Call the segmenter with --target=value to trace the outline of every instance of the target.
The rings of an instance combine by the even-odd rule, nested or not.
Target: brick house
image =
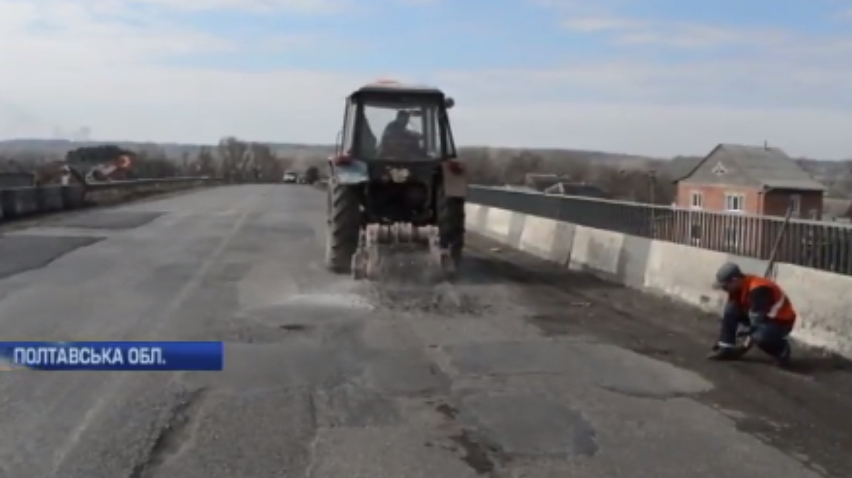
[[[777,148],[721,144],[716,147],[687,174],[677,182],[677,206],[681,208],[715,212],[739,213],[770,216],[785,216],[788,206],[792,204],[794,217],[806,219],[821,219],[825,186],[815,180],[791,158]]]
[[[744,253],[763,256],[773,248],[782,228],[781,221],[758,220],[757,216],[771,216],[783,218],[792,205],[792,217],[806,219],[821,219],[823,212],[823,198],[826,187],[815,180],[779,148],[721,144],[716,147],[677,182],[676,206],[679,211],[668,225],[667,234],[679,241],[686,239],[695,246],[735,253]],[[799,241],[787,235],[786,241]]]

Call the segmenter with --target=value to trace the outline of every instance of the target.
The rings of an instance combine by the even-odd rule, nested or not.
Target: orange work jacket
[[[768,318],[779,322],[792,324],[796,321],[797,315],[789,299],[777,283],[773,281],[759,276],[751,275],[744,276],[744,284],[737,299],[741,306],[745,308],[750,308],[750,295],[753,290],[760,287],[768,287],[772,292],[773,304],[767,314]]]

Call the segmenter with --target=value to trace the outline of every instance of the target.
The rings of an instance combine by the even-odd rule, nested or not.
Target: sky
[[[455,98],[454,129],[458,144],[521,147],[560,147],[659,156],[704,154],[721,142],[779,146],[791,155],[827,159],[852,158],[852,0],[465,0],[0,0],[0,138],[51,137],[211,143],[228,134],[252,141],[332,143],[341,124],[345,97],[362,84],[382,77],[436,85]]]

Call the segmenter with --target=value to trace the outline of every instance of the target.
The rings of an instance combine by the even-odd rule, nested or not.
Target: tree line
[[[459,149],[459,155],[473,184],[496,186],[527,186],[527,174],[558,174],[564,182],[593,184],[613,198],[641,202],[670,203],[674,194],[672,179],[666,171],[664,161],[624,161],[619,165],[602,153],[552,150],[548,151],[472,147]],[[247,141],[234,137],[224,137],[215,145],[199,147],[192,152],[170,153],[165,146],[154,144],[138,146],[132,150],[133,165],[129,173],[132,178],[158,178],[200,175],[222,178],[231,182],[280,182],[285,171],[293,170],[315,176],[325,176],[328,148],[305,148],[301,151],[277,150],[268,144]],[[61,164],[67,158],[36,151],[25,151],[0,156],[0,171],[31,171],[49,164]]]

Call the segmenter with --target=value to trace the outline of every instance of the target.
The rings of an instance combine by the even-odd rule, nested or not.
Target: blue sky
[[[573,0],[377,0],[361,3],[349,0],[0,0],[0,73],[7,84],[0,97],[0,137],[45,136],[89,126],[94,137],[161,140],[212,141],[226,134],[271,141],[330,141],[340,117],[343,96],[363,82],[389,76],[438,84],[458,99],[456,126],[459,143],[588,148],[658,155],[705,152],[717,142],[761,143],[770,139],[794,154],[824,157],[852,157],[852,54],[852,0],[742,0],[738,2],[690,2],[667,0],[602,0],[592,3]]]
[[[565,25],[577,18],[623,19],[629,21],[666,24],[680,22],[715,28],[758,29],[778,29],[794,34],[830,37],[848,32],[852,25],[837,16],[843,9],[842,1],[824,0],[744,0],[740,2],[689,2],[670,0],[651,0],[612,2],[613,8],[589,9],[553,8],[534,1],[512,0],[425,2],[421,4],[378,0],[361,7],[353,7],[344,14],[316,14],[285,11],[277,13],[218,10],[182,15],[181,22],[201,30],[230,33],[232,37],[247,40],[246,56],[235,56],[224,53],[177,59],[215,67],[264,69],[299,68],[373,72],[391,69],[403,69],[411,74],[427,76],[433,71],[463,69],[548,68],[576,59],[589,60],[627,55],[675,61],[703,57],[747,56],[752,51],[728,47],[689,50],[670,48],[657,44],[646,47],[626,48],[614,44],[613,37],[617,29],[598,31],[576,31]],[[262,50],[251,51],[251,38],[276,36],[308,37],[317,42],[316,47],[272,55]]]

